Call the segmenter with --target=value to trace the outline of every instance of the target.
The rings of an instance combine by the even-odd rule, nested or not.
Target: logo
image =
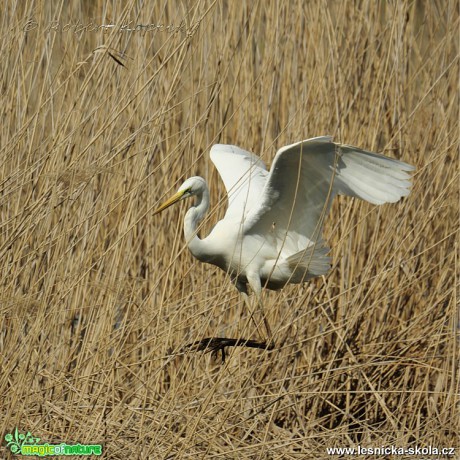
[[[40,438],[32,436],[32,435],[29,431],[25,434],[19,432],[16,427],[13,433],[8,433],[3,437],[7,443],[6,447],[14,454],[28,456],[37,456],[41,457],[48,456],[66,455],[81,456],[89,456],[93,455],[98,456],[102,455],[102,444],[70,444],[62,443],[56,444],[44,443],[40,443]]]

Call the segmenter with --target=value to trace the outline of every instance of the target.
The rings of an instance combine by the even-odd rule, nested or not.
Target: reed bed
[[[460,456],[459,435],[458,181],[459,171],[459,5],[457,1],[377,1],[147,2],[8,1],[0,19],[2,40],[0,154],[0,428],[2,457],[13,458],[2,438],[16,427],[51,443],[102,443],[104,459],[311,459],[333,458],[327,447],[453,447]],[[352,199],[337,198],[324,230],[333,254],[332,273],[303,285],[264,294],[264,308],[278,346],[272,351],[234,348],[224,363],[207,353],[182,353],[184,345],[207,336],[260,336],[230,279],[216,267],[200,264],[187,251],[182,233],[183,204],[153,217],[153,210],[190,175],[202,175],[210,184],[212,208],[200,232],[204,236],[225,212],[227,194],[207,152],[214,143],[231,143],[255,152],[269,164],[279,146],[327,133],[335,139],[408,162],[416,167],[411,195],[396,204],[378,207]],[[360,458],[419,458],[408,455],[364,455]]]

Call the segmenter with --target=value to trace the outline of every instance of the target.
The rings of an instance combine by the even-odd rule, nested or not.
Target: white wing
[[[225,217],[241,219],[252,209],[260,204],[259,201],[269,173],[268,172],[264,163],[259,157],[236,146],[217,144],[212,147],[210,153],[210,157],[217,169],[223,181],[227,191],[228,197],[228,207]]]
[[[409,195],[410,176],[406,171],[413,171],[413,167],[405,163],[378,154],[372,153],[350,146],[333,143],[330,135],[306,140],[281,148],[277,153],[273,163],[257,208],[252,209],[245,222],[244,234],[272,235],[279,243],[280,239],[288,254],[303,250],[313,244],[322,243],[321,236],[323,224],[335,195],[342,194],[363,199],[375,204],[398,201],[401,197]]]

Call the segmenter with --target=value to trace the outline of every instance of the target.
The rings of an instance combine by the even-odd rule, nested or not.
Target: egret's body
[[[284,147],[278,151],[269,172],[260,158],[235,146],[225,145],[214,145],[209,155],[219,171],[228,193],[228,207],[224,218],[219,221],[207,237],[200,239],[197,234],[197,228],[209,207],[209,192],[205,180],[200,177],[193,177],[186,180],[175,195],[161,206],[156,213],[185,198],[195,195],[196,201],[186,214],[184,222],[184,234],[191,252],[198,260],[216,265],[229,274],[240,292],[247,293],[247,283],[259,298],[262,288],[279,289],[289,283],[301,283],[313,277],[326,274],[330,268],[329,250],[322,241],[322,228],[334,197],[339,194],[359,198],[375,204],[394,202],[409,194],[411,166],[397,160],[349,146],[333,143],[331,137],[325,136],[307,140]]]

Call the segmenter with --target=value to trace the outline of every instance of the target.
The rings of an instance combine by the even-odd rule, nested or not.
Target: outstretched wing
[[[210,157],[217,169],[223,181],[227,191],[228,199],[228,207],[225,217],[238,218],[242,219],[252,209],[257,206],[268,176],[268,172],[264,163],[259,157],[236,146],[231,145],[215,144],[210,151]]]
[[[398,201],[401,197],[409,195],[410,176],[407,172],[415,169],[408,164],[380,155],[349,146],[333,143],[330,135],[306,140],[281,148],[276,155],[257,207],[252,209],[245,222],[244,233],[266,235],[275,233],[277,239],[283,239],[285,245],[292,251],[304,249],[321,241],[322,228],[333,198],[336,194],[342,194],[363,199],[375,204]]]

